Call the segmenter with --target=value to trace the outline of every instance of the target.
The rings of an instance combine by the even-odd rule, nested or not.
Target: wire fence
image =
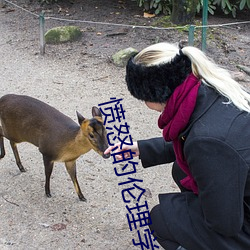
[[[166,27],[146,26],[138,25],[120,24],[116,23],[102,22],[86,20],[71,19],[61,18],[49,16],[45,16],[45,14],[43,11],[39,14],[37,14],[22,7],[8,0],[2,0],[2,1],[15,7],[16,8],[28,13],[38,18],[39,18],[40,26],[40,53],[43,55],[45,52],[45,43],[44,34],[45,30],[44,26],[45,24],[45,20],[51,20],[67,22],[82,23],[96,25],[104,25],[113,26],[124,27],[133,29],[137,28],[138,29],[143,29],[164,30],[169,30],[188,29],[189,31],[189,35],[188,39],[189,45],[193,45],[194,43],[194,33],[196,29],[222,27],[246,24],[250,24],[250,21],[233,22],[220,24],[198,25],[188,25],[180,26]]]

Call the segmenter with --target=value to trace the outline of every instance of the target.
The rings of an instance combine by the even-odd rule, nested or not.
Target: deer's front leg
[[[69,162],[65,162],[65,165],[68,172],[70,176],[72,181],[73,181],[74,186],[80,200],[82,201],[86,201],[86,199],[83,195],[80,188],[77,178],[76,173],[76,161],[71,161]]]
[[[47,197],[51,197],[50,186],[50,179],[53,169],[54,162],[53,161],[52,162],[50,158],[45,155],[43,155],[43,158],[45,170],[45,178],[46,176],[45,185],[45,192]]]

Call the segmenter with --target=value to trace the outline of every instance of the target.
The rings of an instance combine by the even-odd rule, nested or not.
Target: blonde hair
[[[180,52],[179,46],[175,44],[163,43],[158,43],[148,47],[144,49],[139,53],[135,56],[134,61],[137,64],[141,64],[145,66],[149,66],[158,65],[170,62],[176,55],[182,53],[190,59],[192,66],[192,72],[197,78],[201,79],[204,84],[217,90],[221,95],[225,96],[229,100],[224,104],[232,103],[239,109],[250,113],[250,94],[237,82],[232,78],[229,72],[216,64],[201,51],[197,48],[191,46],[183,47]]]

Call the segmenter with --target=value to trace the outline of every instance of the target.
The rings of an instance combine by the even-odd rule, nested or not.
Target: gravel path
[[[121,187],[117,184],[125,178],[115,176],[113,168],[112,159],[105,160],[92,151],[81,157],[77,160],[78,180],[84,194],[87,199],[87,203],[79,201],[72,184],[63,164],[57,163],[52,174],[51,183],[52,199],[44,196],[44,169],[41,155],[34,146],[24,143],[19,145],[19,151],[22,162],[28,172],[20,173],[15,163],[13,155],[7,140],[5,140],[6,150],[6,156],[1,160],[0,195],[0,249],[111,249],[139,249],[132,244],[132,239],[137,237],[136,231],[130,232],[126,216],[127,211],[121,195]],[[86,52],[85,47],[80,43],[48,47],[44,57],[39,55],[39,45],[36,19],[18,11],[8,12],[0,9],[0,78],[1,94],[14,93],[29,95],[44,101],[58,109],[76,121],[76,110],[89,118],[91,114],[91,107],[107,101],[112,97],[123,98],[122,103],[126,112],[126,121],[131,127],[130,132],[134,140],[161,135],[156,125],[157,114],[148,111],[143,104],[133,99],[127,92],[124,82],[124,69],[117,68],[109,62],[105,56]],[[150,208],[158,203],[157,193],[176,190],[170,177],[170,167],[157,167],[144,171],[139,163],[137,174],[133,176],[143,180],[143,187],[147,189],[146,196],[141,197],[142,202],[147,200]]]

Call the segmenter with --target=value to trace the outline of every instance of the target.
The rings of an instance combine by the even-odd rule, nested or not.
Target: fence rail
[[[170,27],[164,28],[166,27],[145,26],[137,25],[121,24],[105,22],[100,22],[84,20],[70,19],[61,18],[55,17],[47,16],[46,17],[44,12],[37,14],[22,7],[8,0],[0,0],[0,5],[4,2],[13,6],[38,18],[39,18],[40,28],[40,52],[43,56],[45,52],[45,41],[44,37],[45,27],[44,29],[45,24],[45,20],[51,20],[68,22],[92,24],[97,25],[101,25],[116,26],[129,28],[136,29],[134,28],[142,29],[165,30],[175,30],[188,28],[189,29],[189,33],[188,38],[189,45],[193,45],[194,43],[194,34],[196,29],[201,29],[206,31],[206,29],[209,28],[218,27],[222,27],[238,25],[246,24],[250,23],[250,21],[234,22],[221,24],[203,25],[192,25],[176,26]],[[205,50],[206,46],[205,47],[206,41],[206,32],[202,35],[202,50]]]

